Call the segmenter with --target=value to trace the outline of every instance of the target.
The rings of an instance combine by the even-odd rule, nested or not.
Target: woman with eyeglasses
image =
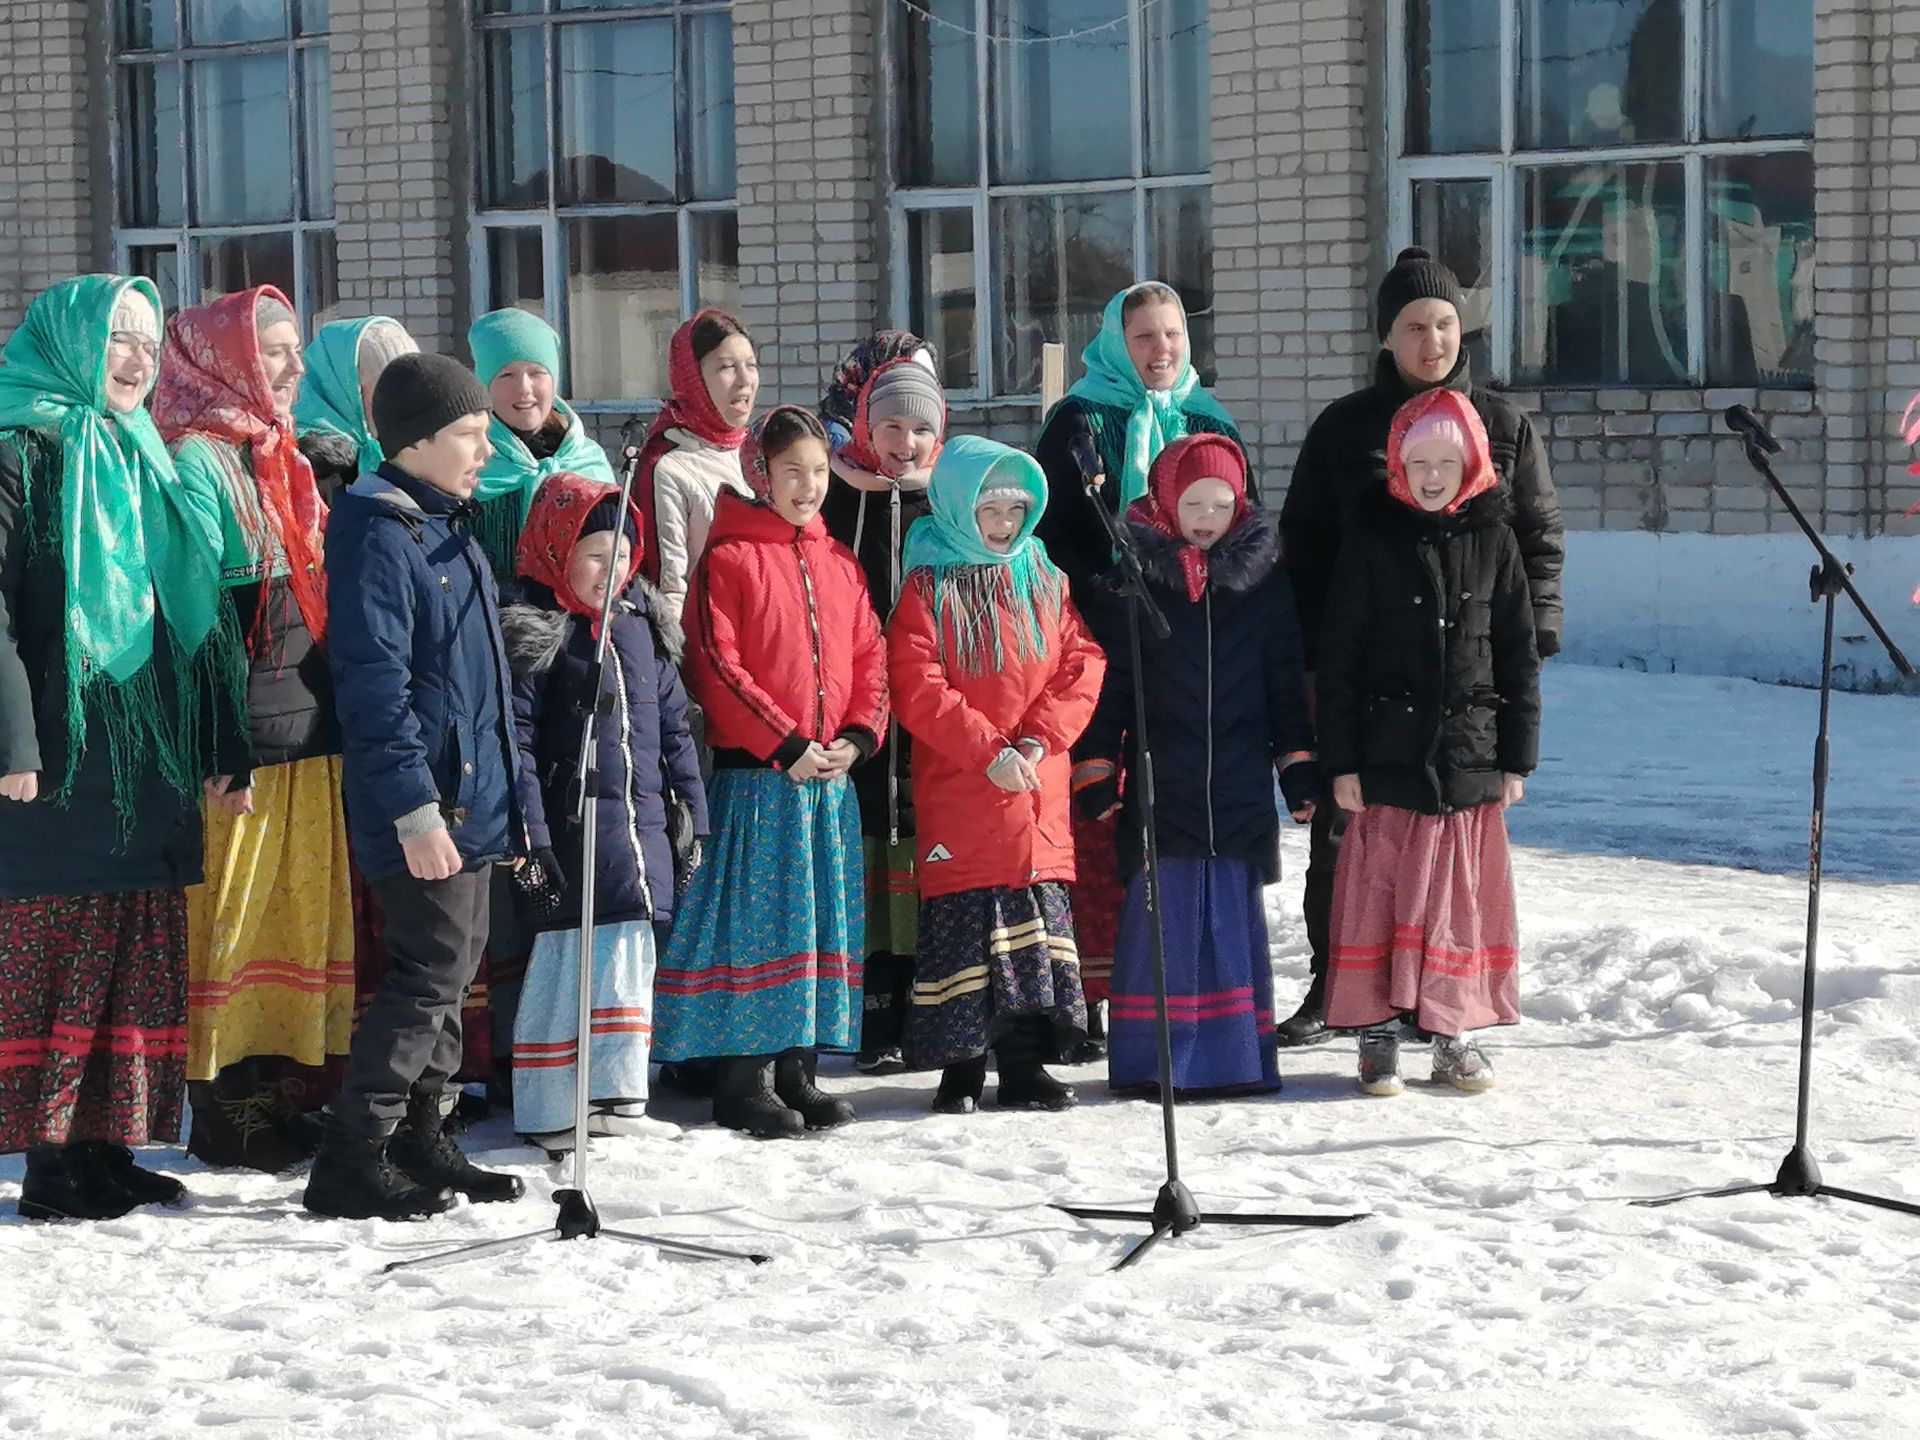
[[[0,1150],[28,1155],[17,1208],[28,1219],[110,1219],[145,1203],[180,1203],[185,1193],[177,1179],[139,1167],[131,1147],[178,1137],[185,1081],[188,969],[186,888],[202,880],[202,786],[233,810],[247,807],[242,658],[220,580],[221,498],[203,476],[178,473],[143,402],[154,383],[163,317],[157,293],[145,279],[93,274],[58,283],[34,299],[0,362]]]

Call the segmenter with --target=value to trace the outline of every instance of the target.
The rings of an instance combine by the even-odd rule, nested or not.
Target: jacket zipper
[[[1216,846],[1213,793],[1214,749],[1214,693],[1213,634],[1211,610],[1211,585],[1205,590],[1203,603],[1206,625],[1206,761],[1205,772],[1207,828],[1210,859],[1216,855]]]
[[[806,598],[813,650],[814,672],[816,683],[816,716],[813,739],[824,744],[825,724],[823,642],[818,613],[815,589],[807,562],[796,532],[794,547]]]
[[[624,770],[622,794],[627,827],[627,835],[649,920],[656,918],[654,903],[638,826],[633,796],[634,780],[631,745],[632,741],[631,713],[624,681],[624,673],[616,649],[609,638],[607,654],[613,665],[612,675],[618,703],[620,720],[620,749]],[[593,918],[583,916],[583,924],[594,925]]]

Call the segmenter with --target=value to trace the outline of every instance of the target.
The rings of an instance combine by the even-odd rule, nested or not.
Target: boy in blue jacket
[[[329,603],[329,648],[344,741],[344,791],[352,849],[381,909],[381,939],[392,961],[359,1024],[303,1202],[309,1212],[346,1218],[413,1218],[445,1211],[455,1190],[477,1201],[515,1199],[524,1189],[516,1177],[473,1168],[452,1143],[446,1123],[462,1048],[460,1008],[488,940],[491,869],[525,850],[514,778],[519,768],[495,583],[485,556],[468,532],[479,471],[490,455],[488,394],[471,372],[444,356],[418,354],[399,357],[382,372],[370,402],[373,427],[388,460],[335,498],[324,543]]]

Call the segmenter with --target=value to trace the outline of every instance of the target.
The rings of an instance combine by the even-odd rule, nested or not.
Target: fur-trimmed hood
[[[501,609],[501,625],[509,663],[514,671],[541,675],[550,669],[562,650],[570,621],[580,620],[560,605],[549,588],[536,582],[522,580],[515,594]],[[663,594],[647,580],[637,577],[624,596],[616,602],[615,614],[642,617],[651,623],[660,649],[677,667],[681,662],[686,644],[681,624]]]
[[[1239,594],[1252,590],[1267,578],[1279,560],[1279,545],[1275,515],[1257,506],[1208,553],[1208,581],[1222,590]],[[1186,595],[1186,579],[1178,556],[1185,542],[1166,535],[1146,523],[1128,519],[1128,533],[1140,555],[1142,567],[1151,582]]]

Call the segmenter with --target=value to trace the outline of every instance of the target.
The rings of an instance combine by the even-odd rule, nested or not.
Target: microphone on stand
[[[1070,455],[1079,471],[1086,491],[1091,496],[1107,483],[1103,464],[1098,454],[1090,426],[1083,413],[1075,417],[1075,428],[1070,443]]]
[[[1773,437],[1764,424],[1747,406],[1733,405],[1724,412],[1724,419],[1729,428],[1757,447],[1764,454],[1777,454],[1783,452],[1783,446]]]
[[[621,444],[624,453],[630,458],[637,457],[639,447],[633,438],[636,430],[642,430],[646,423],[641,415],[633,415],[622,427],[620,434]]]

